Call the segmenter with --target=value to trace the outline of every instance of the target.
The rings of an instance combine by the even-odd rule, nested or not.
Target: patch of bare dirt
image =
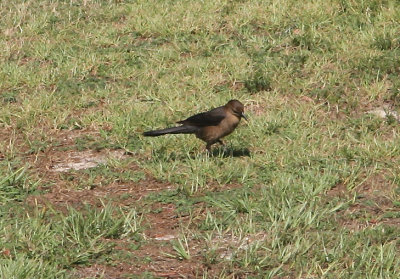
[[[265,104],[264,104],[260,102],[249,102],[247,103],[246,104],[246,110],[252,112],[252,114],[256,116],[260,116],[265,115],[268,110],[268,109]]]
[[[69,181],[66,181],[60,178],[60,174],[49,171],[48,174],[47,179],[51,179],[54,184],[48,192],[37,196],[31,196],[28,198],[28,202],[38,204],[45,204],[49,203],[59,209],[71,206],[79,208],[86,204],[97,206],[102,206],[102,201],[107,200],[112,200],[114,204],[121,206],[128,206],[138,202],[144,197],[151,193],[168,189],[173,189],[173,186],[167,183],[159,182],[152,178],[148,177],[138,183],[128,182],[129,183],[116,181],[103,186],[98,186],[92,189],[76,189],[73,185],[69,186]]]
[[[102,207],[104,202],[110,201],[117,206],[138,207],[143,206],[143,218],[141,235],[143,239],[138,241],[126,239],[116,240],[104,240],[115,245],[109,254],[103,259],[95,259],[90,266],[77,266],[72,273],[73,278],[126,278],[130,276],[140,278],[146,274],[161,278],[198,278],[204,276],[218,276],[223,271],[228,274],[226,267],[222,262],[232,256],[231,246],[239,245],[237,239],[228,236],[229,240],[222,237],[215,239],[215,245],[219,246],[218,253],[222,253],[216,264],[210,264],[205,257],[206,242],[181,230],[196,227],[204,218],[205,212],[204,204],[198,203],[191,209],[191,214],[179,212],[174,204],[157,202],[141,202],[147,195],[168,189],[172,190],[176,187],[171,184],[158,181],[141,169],[133,162],[124,164],[123,169],[112,170],[118,173],[122,173],[127,170],[133,173],[141,172],[145,175],[136,181],[111,177],[101,174],[89,183],[89,174],[83,170],[102,164],[106,164],[111,160],[129,159],[129,155],[121,150],[93,150],[77,151],[75,147],[76,139],[87,135],[96,136],[96,132],[78,130],[62,132],[53,135],[52,142],[58,142],[45,150],[35,154],[27,155],[26,159],[31,165],[31,170],[41,181],[43,193],[31,196],[26,200],[30,204],[53,208],[64,213],[69,206],[79,209],[88,204],[98,207]],[[188,241],[189,259],[181,259],[174,247],[185,234]],[[218,191],[237,188],[241,184],[230,184],[226,185],[211,185],[211,190]],[[239,249],[246,249],[253,240],[244,238]]]
[[[125,151],[121,150],[108,150],[101,152],[90,150],[84,150],[86,151],[75,152],[71,152],[67,153],[65,157],[61,158],[57,158],[53,161],[53,165],[49,166],[52,171],[61,172],[65,172],[71,170],[78,170],[92,168],[97,166],[101,164],[105,164],[108,159],[121,159],[126,158]]]
[[[10,127],[0,127],[0,160],[3,160],[6,156],[7,153],[13,153],[16,146],[20,147],[24,145],[24,141],[22,136],[19,134],[15,133],[15,131]]]
[[[82,189],[77,188],[77,184],[88,181],[88,174],[82,171],[100,164],[105,164],[111,159],[119,160],[130,157],[121,150],[93,150],[77,151],[74,147],[76,138],[84,136],[86,132],[79,130],[57,134],[55,138],[58,144],[49,148],[43,152],[27,156],[27,160],[32,165],[31,170],[41,181],[44,186],[45,193],[29,197],[27,202],[34,205],[50,206],[65,213],[67,205],[79,209],[86,204],[102,207],[104,200],[109,200],[117,206],[140,206],[140,201],[149,194],[167,189],[175,189],[172,184],[160,182],[148,175],[137,181],[126,181],[115,179],[108,183],[101,181],[93,181],[95,186]],[[159,278],[194,278],[202,275],[209,268],[203,265],[202,249],[203,245],[199,240],[190,239],[190,259],[182,260],[172,246],[182,234],[181,225],[192,221],[189,216],[178,214],[173,204],[155,202],[147,206],[142,225],[144,229],[141,233],[144,239],[139,247],[131,248],[137,244],[134,240],[111,240],[115,245],[111,253],[116,257],[109,262],[96,261],[90,266],[77,266],[72,275],[76,278],[125,278],[130,275],[141,277],[145,272]],[[134,172],[144,171],[133,163],[123,167]],[[125,253],[123,258],[118,256],[119,251]],[[99,180],[104,179],[100,174]],[[115,170],[123,172],[125,170]]]
[[[368,111],[367,112],[367,113],[375,115],[380,118],[385,119],[392,117],[394,119],[398,122],[400,122],[400,115],[394,110],[389,107],[391,106],[385,105],[384,106],[375,108],[375,109]]]
[[[140,252],[141,256],[145,257],[145,261],[150,261],[146,263],[140,263],[140,261],[128,262],[119,262],[112,265],[103,265],[97,264],[86,267],[79,267],[73,274],[76,278],[103,278],[114,279],[131,278],[128,276],[137,276],[133,278],[143,278],[143,276],[151,274],[157,278],[201,278],[205,271],[197,259],[181,261],[163,255],[163,253],[172,252],[164,247],[157,247],[145,246]]]
[[[355,189],[349,190],[342,182],[327,192],[327,197],[331,198],[335,197],[350,200],[356,195],[355,202],[350,205],[346,210],[339,212],[338,217],[342,226],[343,226],[353,231],[362,230],[368,227],[372,227],[381,224],[397,224],[398,222],[397,218],[391,219],[386,218],[385,214],[392,212],[398,212],[398,209],[393,208],[393,203],[390,197],[392,195],[393,185],[387,180],[385,172],[379,172],[368,177]]]
[[[146,237],[157,240],[161,241],[174,239],[178,237],[179,231],[176,230],[179,226],[179,223],[188,218],[186,217],[180,218],[175,211],[176,207],[172,204],[167,204],[157,203],[152,206],[154,211],[146,215],[150,228],[146,233]]]
[[[327,191],[326,195],[331,198],[335,197],[344,198],[350,197],[351,193],[347,188],[345,184],[343,183],[339,183],[334,187]]]
[[[148,228],[143,233],[145,241],[141,246],[136,249],[129,248],[129,241],[125,240],[119,240],[113,241],[116,245],[113,251],[122,251],[126,254],[125,258],[112,260],[109,264],[97,264],[86,267],[78,267],[74,275],[78,278],[83,278],[104,276],[100,278],[125,278],[130,275],[139,276],[143,275],[147,273],[160,278],[195,278],[202,275],[208,268],[202,264],[202,243],[197,240],[191,240],[189,249],[190,259],[179,259],[177,252],[173,249],[173,245],[172,241],[179,237],[181,233],[179,224],[190,222],[187,216],[182,217],[178,216],[173,205],[167,204],[155,203],[152,208],[159,210],[145,215]]]
[[[110,262],[110,265],[104,265],[97,264],[86,267],[79,267],[74,275],[81,278],[104,276],[100,278],[125,278],[130,275],[139,278],[145,274],[151,274],[157,278],[204,278],[205,275],[208,278],[216,278],[225,270],[225,275],[232,273],[230,278],[247,278],[247,273],[242,270],[226,270],[223,261],[230,261],[234,253],[241,252],[245,253],[251,246],[257,242],[263,241],[268,237],[264,234],[257,234],[245,236],[237,236],[229,234],[214,236],[209,244],[205,240],[192,238],[188,235],[190,259],[179,259],[177,252],[174,250],[173,245],[177,243],[177,239],[182,237],[182,227],[186,227],[191,221],[189,216],[179,216],[176,212],[176,208],[170,204],[155,203],[152,208],[161,210],[146,215],[147,221],[149,228],[144,231],[146,242],[137,249],[130,249],[127,241],[117,239],[115,248],[113,249],[129,253],[129,257],[124,260],[118,260]],[[209,260],[204,252],[207,245],[211,245],[219,252],[217,258],[213,264],[209,263]]]
[[[101,205],[101,200],[117,197],[123,195],[127,196],[124,202],[140,199],[149,192],[164,189],[168,186],[147,177],[143,183],[136,183],[114,180],[109,183],[103,183],[101,174],[89,183],[89,175],[80,171],[82,170],[92,168],[101,164],[105,164],[111,159],[117,160],[124,159],[128,157],[123,150],[111,150],[105,149],[98,151],[91,150],[77,151],[72,148],[65,148],[73,145],[74,139],[80,135],[72,134],[74,135],[66,135],[59,146],[50,148],[44,152],[32,155],[27,159],[32,165],[31,169],[41,181],[41,190],[46,190],[45,194],[29,197],[28,202],[38,204],[50,204],[58,208],[62,208],[68,206],[80,207],[84,204]],[[140,171],[136,165],[131,165],[130,169],[136,171]]]

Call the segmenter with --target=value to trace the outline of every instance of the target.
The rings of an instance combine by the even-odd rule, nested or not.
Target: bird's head
[[[243,117],[244,119],[248,121],[247,117],[246,116],[244,113],[244,106],[240,101],[236,100],[231,100],[224,106],[229,110],[236,116],[240,119]]]

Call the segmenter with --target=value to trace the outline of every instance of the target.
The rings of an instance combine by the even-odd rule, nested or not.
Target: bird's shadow
[[[210,156],[213,157],[225,157],[223,158],[230,157],[250,157],[251,155],[250,150],[247,148],[241,148],[223,147],[218,147],[220,148],[215,148],[211,151]]]

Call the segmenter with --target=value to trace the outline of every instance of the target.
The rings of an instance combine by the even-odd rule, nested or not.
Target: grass
[[[396,1],[287,1],[114,1],[110,0],[26,1],[19,0],[0,2],[0,22],[2,27],[0,71],[0,278],[88,278],[102,275],[90,273],[90,267],[98,265],[106,277],[121,271],[118,276],[157,278],[173,268],[183,268],[179,273],[206,278],[242,277],[255,278],[398,278],[400,273],[399,250],[399,126],[393,117],[382,119],[367,112],[385,105],[398,112],[400,87],[399,80],[400,34],[398,30],[400,4]],[[227,150],[216,148],[211,156],[205,155],[203,143],[189,135],[143,138],[140,133],[149,129],[165,127],[192,114],[224,103],[233,98],[242,100],[250,118],[226,139]],[[92,169],[55,173],[50,169],[55,163],[68,160],[69,153],[87,150],[101,153],[111,149],[124,149],[125,157],[111,159]],[[174,237],[169,240],[155,240],[154,233]],[[159,257],[169,259],[160,264]]]

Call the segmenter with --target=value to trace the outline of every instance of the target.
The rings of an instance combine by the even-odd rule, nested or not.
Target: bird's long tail
[[[182,126],[181,126],[169,128],[159,130],[149,131],[143,133],[144,136],[151,136],[156,137],[154,136],[159,136],[167,134],[190,134],[195,133],[198,129],[198,127],[184,125]]]

